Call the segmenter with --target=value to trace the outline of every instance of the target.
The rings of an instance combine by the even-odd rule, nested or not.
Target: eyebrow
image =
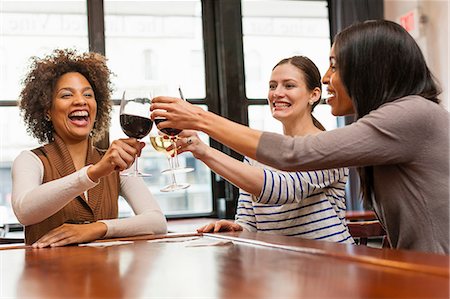
[[[75,89],[71,87],[63,87],[57,90],[57,92],[59,92],[63,90],[65,90],[74,91]],[[83,88],[82,87],[82,92],[84,92],[88,90],[92,90],[93,91],[92,87],[88,86],[87,86]]]

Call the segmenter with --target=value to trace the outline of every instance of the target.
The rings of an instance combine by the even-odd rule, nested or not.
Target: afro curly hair
[[[92,52],[78,54],[76,50],[66,49],[57,49],[43,58],[33,57],[31,59],[30,71],[22,82],[24,87],[20,95],[20,101],[19,105],[28,133],[37,139],[41,143],[48,143],[54,140],[54,129],[51,121],[46,119],[46,115],[52,104],[54,89],[59,78],[63,75],[70,72],[77,72],[83,75],[92,86],[97,104],[97,115],[91,135],[95,141],[109,128],[110,122],[110,114],[112,107],[112,103],[110,99],[112,90],[110,79],[111,72],[106,64],[106,58],[100,54]]]

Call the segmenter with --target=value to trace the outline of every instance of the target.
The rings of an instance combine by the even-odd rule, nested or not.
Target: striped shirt
[[[264,184],[259,198],[241,189],[238,202],[237,213],[235,217],[235,222],[242,226],[246,230],[301,237],[302,238],[355,244],[349,233],[345,219],[346,206],[345,201],[345,187],[348,177],[348,169],[344,168],[303,172],[285,172],[276,170],[246,157],[243,162],[264,169]]]

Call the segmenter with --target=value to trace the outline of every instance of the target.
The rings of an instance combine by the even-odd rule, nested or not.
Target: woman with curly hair
[[[119,172],[128,168],[134,161],[135,156],[140,154],[144,144],[133,138],[114,140],[107,150],[99,150],[92,144],[109,126],[111,106],[110,72],[102,55],[94,53],[79,54],[71,50],[55,50],[52,54],[42,59],[34,57],[31,69],[24,81],[24,88],[21,93],[20,106],[28,132],[45,145],[30,151],[23,151],[14,161],[12,171],[13,190],[12,195],[12,205],[17,218],[25,227],[25,242],[38,248],[60,246],[76,243],[87,242],[101,238],[166,233],[167,227],[165,218],[160,208],[142,179],[137,177],[120,177]],[[136,215],[126,219],[118,219],[118,195],[123,196],[131,206]]]

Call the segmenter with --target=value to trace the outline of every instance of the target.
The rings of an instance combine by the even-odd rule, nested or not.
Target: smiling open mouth
[[[86,111],[75,111],[70,114],[69,113],[69,118],[74,121],[87,121],[89,117],[89,113]]]
[[[274,108],[286,108],[291,106],[291,104],[286,102],[274,102],[273,105]]]

